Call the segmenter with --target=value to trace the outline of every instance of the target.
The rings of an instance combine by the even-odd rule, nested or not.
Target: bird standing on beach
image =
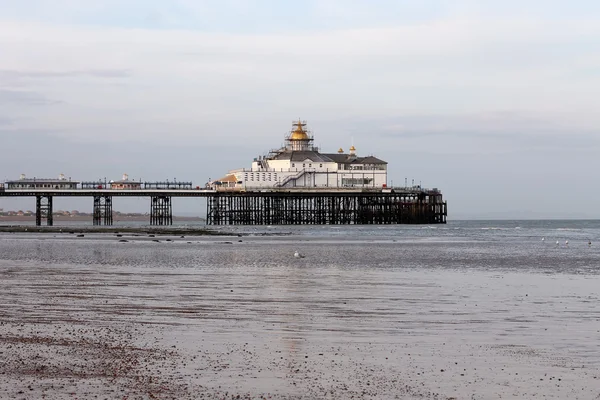
[[[568,247],[569,242],[567,239],[565,242],[565,246],[566,244]]]
[[[559,246],[559,242],[558,239],[556,242],[556,246]]]
[[[542,239],[542,242],[546,241],[545,240],[544,236]]]
[[[296,258],[304,258],[305,256],[300,254],[298,251],[295,251],[294,256]]]

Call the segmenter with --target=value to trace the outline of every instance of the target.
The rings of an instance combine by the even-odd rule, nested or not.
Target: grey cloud
[[[20,91],[14,90],[0,89],[0,105],[16,104],[21,105],[39,106],[50,105],[54,105],[64,103],[63,101],[48,98],[36,92],[30,91]]]
[[[359,121],[354,129],[357,136],[365,132],[382,138],[395,139],[411,139],[436,140],[439,145],[447,145],[454,141],[470,141],[475,148],[483,143],[493,143],[505,145],[513,151],[522,151],[533,147],[540,148],[559,149],[566,148],[583,150],[600,147],[600,136],[597,131],[575,127],[558,125],[552,121],[527,116],[516,113],[507,112],[484,115],[461,116],[455,117],[439,115],[430,115],[410,116],[391,119]]]
[[[30,71],[8,70],[0,70],[0,79],[30,79],[53,78],[67,78],[81,76],[89,76],[101,78],[126,78],[132,76],[132,72],[130,70],[122,69],[90,69],[88,70],[54,71]]]
[[[0,116],[0,126],[4,126],[11,125],[14,123],[14,120],[9,118],[7,118]]]

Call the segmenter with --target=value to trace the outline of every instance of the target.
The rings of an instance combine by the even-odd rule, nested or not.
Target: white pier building
[[[318,148],[313,146],[313,136],[306,128],[306,121],[297,120],[293,123],[294,127],[285,138],[286,143],[284,147],[270,151],[268,155],[255,158],[250,169],[239,169],[230,171],[227,175],[220,179],[208,183],[217,190],[246,190],[300,188],[313,189],[341,189],[345,188],[364,189],[379,189],[387,187],[387,162],[372,156],[359,157],[353,145],[346,154],[341,147],[337,153],[320,153]]]

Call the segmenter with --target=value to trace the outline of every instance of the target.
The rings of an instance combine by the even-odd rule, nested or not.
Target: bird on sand
[[[565,245],[568,245],[569,243],[569,242],[567,239],[565,242]]]
[[[559,246],[559,242],[558,239],[556,242],[556,246]]]
[[[304,258],[305,256],[300,254],[298,251],[295,251],[294,256],[296,258]]]
[[[544,236],[542,239],[542,242],[546,241],[545,240]]]

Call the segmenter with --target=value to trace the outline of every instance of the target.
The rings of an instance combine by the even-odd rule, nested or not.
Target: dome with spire
[[[311,144],[313,140],[312,135],[310,135],[308,130],[304,128],[307,124],[306,121],[302,121],[301,119],[296,120],[298,121],[293,121],[293,125],[295,128],[291,130],[286,139],[287,143],[287,149],[293,151],[310,151],[314,150]]]
[[[304,128],[307,122],[303,122],[299,119],[298,121],[294,122],[296,129],[292,131],[289,140],[303,140],[307,141],[311,139],[310,138],[307,133],[307,132]]]

